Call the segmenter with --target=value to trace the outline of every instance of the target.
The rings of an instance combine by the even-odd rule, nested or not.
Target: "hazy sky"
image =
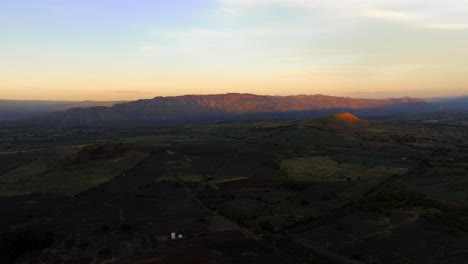
[[[300,94],[323,94],[358,97],[389,97],[410,96],[425,97],[468,94],[468,0],[38,0],[0,0],[0,98],[7,99],[92,100],[106,100],[148,98],[161,95],[196,94],[238,92],[279,95]]]

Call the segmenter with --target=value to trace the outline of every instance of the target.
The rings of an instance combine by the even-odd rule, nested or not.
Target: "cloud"
[[[367,17],[376,19],[394,21],[406,23],[415,27],[430,29],[441,30],[463,30],[468,29],[468,23],[437,22],[437,19],[428,15],[422,15],[424,14],[397,11],[387,10],[381,10],[375,9],[373,10],[368,10],[362,14]]]
[[[336,10],[355,10],[377,8],[400,5],[401,5],[408,1],[398,0],[375,0],[371,1],[367,0],[329,0],[325,1],[321,0],[219,0],[217,1],[223,5],[249,8],[263,6],[274,5],[294,7],[305,8],[323,9]],[[423,0],[412,0],[421,2]]]
[[[468,23],[430,23],[426,24],[423,24],[422,27],[430,29],[449,30],[464,30],[468,29]]]
[[[141,56],[153,57],[158,56],[161,52],[160,53],[161,48],[158,46],[154,44],[145,43],[141,45],[140,45],[138,49]]]
[[[141,56],[166,58],[169,59],[171,55],[183,58],[179,63],[186,63],[192,59],[199,64],[201,60],[207,61],[214,60],[221,61],[228,58],[242,59],[238,56],[229,56],[231,54],[242,51],[244,56],[256,55],[260,46],[266,49],[271,45],[270,37],[279,33],[272,30],[257,28],[188,28],[175,30],[161,29],[156,29],[151,31],[152,43],[148,42],[140,45],[138,49]]]
[[[235,16],[236,17],[242,16],[242,12],[239,8],[225,7],[223,9],[222,7],[222,12],[227,15],[231,16]]]
[[[388,10],[371,9],[364,12],[363,11],[363,16],[365,16],[370,18],[383,19],[389,20],[406,21],[412,21],[417,20],[421,18],[422,17],[413,13],[403,12]]]
[[[327,1],[319,0],[216,0],[226,8],[253,8],[269,6],[285,6],[293,8],[298,8],[313,11],[314,15],[334,15],[344,17],[373,19],[391,21],[405,24],[409,26],[437,30],[463,30],[468,29],[468,1],[464,0],[452,0],[438,1],[416,0],[409,1],[405,0],[325,0]],[[463,19],[465,21],[453,21],[453,14],[458,14],[459,19]],[[242,11],[237,10],[238,14]]]

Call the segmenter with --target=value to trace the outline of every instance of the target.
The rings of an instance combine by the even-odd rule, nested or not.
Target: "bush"
[[[422,219],[426,220],[429,224],[424,227],[431,230],[433,230],[448,233],[453,235],[457,235],[459,233],[464,233],[468,232],[468,220],[455,214],[441,211],[437,211],[435,212],[427,212],[421,215]]]
[[[54,241],[53,234],[49,232],[44,232],[22,231],[13,232],[9,231],[0,234],[0,263],[12,263],[19,257],[25,253],[35,250],[41,250],[48,247],[52,245]]]
[[[260,226],[261,230],[268,232],[270,232],[274,231],[274,228],[272,224],[269,220],[264,220],[260,222]]]
[[[105,235],[109,233],[110,229],[109,226],[105,225],[103,225],[102,227],[101,225],[100,231],[101,229],[101,233]]]
[[[123,223],[122,225],[121,223],[121,227],[120,225],[122,231],[127,232],[131,230],[132,228],[132,226],[131,225],[127,223]]]
[[[65,248],[68,249],[69,249],[75,246],[76,242],[75,238],[69,238],[71,239],[67,239],[64,243]]]
[[[306,187],[304,184],[294,183],[286,183],[282,185],[284,186],[283,187],[287,189],[289,189],[295,191],[303,191],[307,188]]]
[[[336,194],[332,192],[327,194],[322,195],[321,200],[324,201],[328,201],[335,197],[336,195]]]
[[[432,201],[426,198],[427,197],[423,194],[410,191],[405,187],[401,186],[388,186],[387,188],[375,197],[365,201],[360,204],[360,208],[364,210],[383,213],[388,213],[394,210],[399,209],[409,209],[419,207],[428,208],[432,206]]]
[[[108,257],[112,255],[112,250],[109,248],[103,248],[105,249],[101,249],[98,253],[101,257],[102,256]]]
[[[84,249],[88,248],[89,244],[89,242],[84,241],[79,243],[78,242],[77,247],[81,250],[86,250]]]
[[[338,231],[342,231],[346,229],[345,227],[341,225],[338,225],[334,228]]]

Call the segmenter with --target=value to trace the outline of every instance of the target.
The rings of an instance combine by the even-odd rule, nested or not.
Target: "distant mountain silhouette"
[[[107,106],[111,106],[117,103],[121,103],[122,101],[118,102],[108,101],[53,101],[27,100],[0,100],[0,120],[15,120],[22,119],[36,115],[40,113],[52,112],[57,111],[63,111],[71,108],[82,107]]]
[[[463,96],[459,97],[455,97],[441,98],[435,98],[428,101],[440,110],[464,110],[464,111],[468,110],[468,96]]]
[[[346,97],[338,97],[319,95],[277,96],[263,96],[251,94],[241,94],[231,93],[229,94],[207,95],[191,95],[168,97],[161,97],[118,104],[108,107],[73,108],[65,111],[44,114],[34,117],[30,121],[41,124],[76,125],[96,125],[118,123],[140,123],[144,122],[153,123],[185,122],[271,118],[292,118],[315,117],[338,112],[349,112],[362,115],[385,115],[418,111],[429,111],[434,108],[424,100],[411,98],[391,99],[357,99]]]

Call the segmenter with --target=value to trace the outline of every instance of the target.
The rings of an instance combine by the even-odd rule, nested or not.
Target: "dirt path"
[[[186,191],[189,198],[195,201],[201,207],[224,220],[225,221],[237,227],[243,233],[246,238],[249,238],[269,247],[274,249],[282,254],[287,256],[291,259],[296,261],[298,263],[305,263],[296,257],[291,255],[272,245],[267,241],[252,231],[239,225],[235,222],[221,215],[205,206],[205,205],[197,196],[193,194],[192,190],[188,187],[182,179],[175,175],[175,179],[181,184]]]

